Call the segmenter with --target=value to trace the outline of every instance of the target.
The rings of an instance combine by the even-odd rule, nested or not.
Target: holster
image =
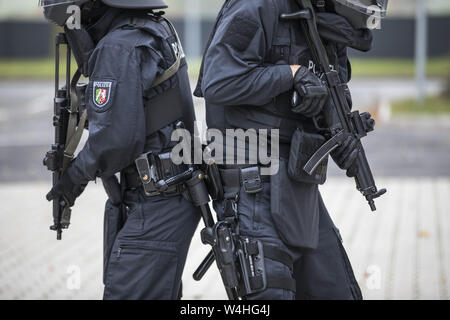
[[[126,211],[122,199],[122,188],[115,175],[110,177],[102,179],[102,182],[108,197],[105,207],[104,220],[104,242],[103,246],[104,254],[103,282],[105,282],[106,276],[106,271],[113,246],[119,232],[125,223],[126,219]]]
[[[218,167],[216,163],[212,164],[206,165],[206,171],[205,169],[206,175],[206,185],[210,196],[213,201],[219,201],[223,200],[224,196],[223,183],[221,180],[220,172]]]
[[[164,190],[160,188],[158,183],[173,177],[187,170],[188,166],[184,164],[176,165],[172,161],[170,152],[160,154],[149,152],[141,155],[135,160],[135,164],[138,174],[137,178],[139,179],[138,185],[143,186],[145,194],[148,196],[154,196],[162,194],[168,196],[178,194],[181,192],[181,184],[173,185]]]

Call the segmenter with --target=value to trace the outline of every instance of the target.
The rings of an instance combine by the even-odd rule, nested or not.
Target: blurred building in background
[[[22,0],[18,1],[6,0],[0,0],[0,58],[14,58],[45,57],[51,55],[51,37],[54,27],[49,26],[43,19],[41,10],[37,6],[39,0]],[[389,18],[383,22],[381,31],[375,31],[374,51],[363,55],[371,57],[410,58],[414,57],[415,14],[416,0],[391,0],[389,4]],[[183,40],[186,53],[191,57],[200,57],[214,22],[215,17],[224,0],[166,0],[170,7],[168,14],[173,20]],[[427,9],[430,17],[428,31],[429,41],[428,52],[430,57],[441,56],[449,54],[450,34],[450,0],[426,0]],[[361,55],[352,51],[351,55]]]

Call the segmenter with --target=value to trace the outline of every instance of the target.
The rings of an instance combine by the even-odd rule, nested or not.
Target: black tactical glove
[[[342,169],[347,171],[347,177],[354,177],[356,174],[358,169],[356,164],[356,160],[360,151],[358,141],[354,136],[348,135],[344,140],[344,142],[335,150],[331,154],[332,157],[336,164]]]
[[[80,185],[73,183],[69,175],[66,171],[58,182],[51,190],[46,196],[47,200],[51,201],[55,199],[62,198],[68,203],[71,208],[74,205],[76,198],[81,195],[85,188],[87,184]]]
[[[300,100],[298,104],[292,108],[292,112],[298,113],[311,118],[319,114],[323,108],[328,99],[329,94],[327,86],[312,72],[307,67],[301,66],[297,71],[294,78],[294,87],[300,96]]]

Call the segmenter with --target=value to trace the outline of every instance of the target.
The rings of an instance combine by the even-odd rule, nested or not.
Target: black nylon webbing
[[[289,254],[284,251],[281,250],[276,247],[267,245],[263,245],[264,254],[264,258],[267,258],[272,260],[277,261],[287,266],[288,266],[291,271],[293,270],[293,261]]]
[[[267,279],[267,288],[282,289],[289,290],[295,292],[296,292],[296,283],[294,279],[292,278],[280,276],[279,277],[273,276],[267,276],[266,281]],[[255,290],[262,289],[263,287],[263,280],[262,276],[254,276],[256,277],[252,277],[249,279],[252,289]]]
[[[291,273],[293,269],[293,261],[290,255],[286,252],[274,246],[268,245],[263,245],[263,251],[264,259],[268,259],[276,261],[281,263],[289,267]],[[284,276],[275,276],[267,275],[267,287],[270,288],[284,289],[296,292],[296,283],[294,279],[290,277]],[[259,275],[249,278],[251,287],[256,290],[263,287],[264,284],[262,275]],[[258,249],[257,242],[252,242],[247,245],[247,250],[249,255],[255,255],[259,253]]]
[[[267,275],[267,287],[271,288],[284,289],[289,290],[293,292],[296,292],[296,283],[294,279],[293,278],[285,277],[279,276],[281,277],[271,276]]]

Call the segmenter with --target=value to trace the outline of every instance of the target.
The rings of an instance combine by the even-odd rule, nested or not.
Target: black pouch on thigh
[[[305,132],[299,129],[297,129],[294,134],[291,141],[291,147],[289,156],[288,171],[290,178],[298,182],[318,184],[325,184],[326,179],[328,159],[324,160],[315,170],[311,176],[303,170],[304,167],[313,154],[327,141],[322,135]]]
[[[318,245],[319,233],[319,200],[318,202],[319,193],[317,184],[298,182],[288,177],[287,162],[280,158],[280,166],[278,174],[271,176],[271,213],[278,232],[281,238],[285,244],[290,246],[315,249]]]
[[[106,270],[114,243],[119,232],[123,228],[124,222],[123,205],[115,205],[108,199],[105,206],[104,221],[104,251],[103,256],[104,258],[103,281],[105,284],[106,274]]]

